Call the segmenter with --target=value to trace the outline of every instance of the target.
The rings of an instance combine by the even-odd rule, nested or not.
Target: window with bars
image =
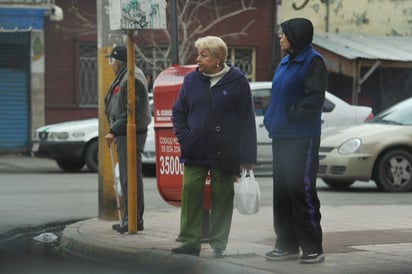
[[[255,81],[256,69],[256,51],[254,48],[242,47],[229,47],[228,52],[228,56],[227,58],[228,62],[234,65],[239,68],[239,69],[245,73],[245,75],[249,81]]]
[[[95,43],[80,43],[80,57],[79,88],[80,92],[79,101],[79,105],[83,107],[97,107],[98,103],[98,78],[97,47]],[[228,62],[233,64],[245,73],[246,76],[249,81],[255,81],[256,51],[254,48],[242,47],[230,47],[228,51]],[[152,47],[140,47],[140,54],[136,54],[136,64],[146,73],[150,73],[153,78],[170,64],[165,64],[163,54],[159,53],[159,50]],[[163,50],[167,50],[165,46]]]
[[[97,51],[97,47],[96,43],[81,43],[80,46],[80,56],[79,87],[80,93],[79,100],[79,104],[83,107],[97,107],[98,103],[98,72]]]

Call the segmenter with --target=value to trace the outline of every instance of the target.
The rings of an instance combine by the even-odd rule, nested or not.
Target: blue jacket
[[[180,162],[196,165],[206,165],[214,167],[218,165],[218,152],[240,155],[241,163],[256,163],[257,146],[255,120],[253,102],[249,83],[242,72],[229,64],[230,70],[210,89],[210,79],[196,69],[185,76],[183,83],[173,107],[173,124],[174,132],[180,144],[181,150]],[[221,128],[221,134],[220,145],[218,134],[215,129],[218,124]],[[210,99],[214,106],[212,111],[210,105]]]
[[[264,119],[264,123],[270,138],[294,138],[320,136],[321,132],[321,120],[322,106],[324,99],[324,85],[316,84],[313,89],[307,86],[307,76],[314,58],[318,58],[323,70],[324,64],[320,55],[309,44],[291,61],[289,55],[285,56],[279,64],[275,73],[272,83],[272,92],[269,106],[265,113]],[[326,79],[310,79],[322,83]],[[322,86],[322,91],[317,87]]]

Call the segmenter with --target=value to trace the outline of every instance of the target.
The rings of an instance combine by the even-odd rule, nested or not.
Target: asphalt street
[[[302,265],[295,261],[279,262],[269,262],[264,259],[264,254],[273,248],[274,238],[271,206],[264,205],[256,215],[241,215],[235,210],[233,217],[232,228],[225,259],[215,259],[211,257],[211,248],[206,244],[202,245],[202,250],[199,257],[171,254],[170,249],[179,245],[175,240],[177,235],[180,209],[172,207],[168,210],[147,212],[145,230],[136,234],[119,234],[111,229],[112,221],[100,220],[94,216],[67,226],[62,233],[61,243],[65,254],[76,257],[80,256],[101,260],[127,261],[140,266],[150,266],[162,273],[310,273],[412,273],[412,203],[406,203],[380,204],[376,202],[341,206],[325,205],[321,208],[324,237],[324,248],[326,259],[324,263],[315,265]],[[0,172],[16,169],[18,173],[33,168],[33,159],[19,156],[8,157],[0,156]],[[39,165],[50,165],[50,161],[44,162],[38,161]],[[408,193],[401,196],[404,200]]]

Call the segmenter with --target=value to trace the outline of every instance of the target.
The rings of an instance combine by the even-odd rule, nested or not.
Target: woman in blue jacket
[[[232,217],[235,175],[239,174],[240,165],[249,170],[256,162],[256,156],[257,150],[255,120],[252,95],[248,81],[242,72],[233,66],[225,63],[228,51],[225,43],[221,38],[214,36],[209,36],[198,39],[195,43],[197,50],[197,69],[185,76],[181,89],[173,107],[173,128],[181,148],[180,162],[184,164],[184,170],[181,208],[180,231],[179,236],[183,246],[171,250],[173,253],[194,255],[198,256],[200,252],[202,232],[204,185],[209,172],[211,177],[211,213],[210,220],[211,226],[209,242],[214,251],[214,257],[219,258],[224,256],[230,230]],[[231,172],[223,170],[223,164],[230,164],[236,162],[235,170]]]
[[[281,26],[283,32],[280,36],[280,46],[287,54],[279,63],[272,82],[272,93],[270,103],[264,117],[264,124],[272,140],[273,162],[273,211],[275,232],[277,236],[274,250],[268,252],[265,256],[267,260],[275,260],[294,259],[299,257],[299,247],[302,251],[300,258],[300,263],[318,263],[324,260],[322,244],[322,231],[320,223],[320,204],[317,194],[316,185],[319,157],[318,158],[321,130],[321,120],[322,106],[324,101],[327,75],[325,63],[319,53],[312,48],[311,43],[313,36],[313,24],[305,18],[295,18],[284,22]]]

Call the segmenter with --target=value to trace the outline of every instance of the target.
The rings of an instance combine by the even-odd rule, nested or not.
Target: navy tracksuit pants
[[[320,209],[320,202],[318,198],[316,186],[316,180],[319,162],[319,153],[320,137],[299,138],[274,138],[272,142],[273,160],[273,204],[274,226],[277,237],[275,247],[284,250],[292,252],[298,251],[300,246],[303,252],[323,252],[322,247],[322,231],[320,223],[321,218]]]

